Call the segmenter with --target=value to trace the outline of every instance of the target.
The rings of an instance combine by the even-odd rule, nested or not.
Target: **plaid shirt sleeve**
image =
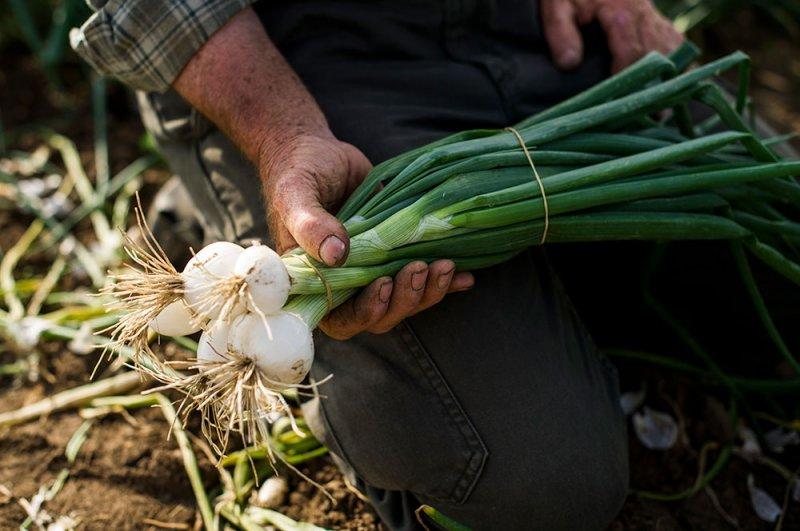
[[[254,0],[88,0],[89,5],[96,10],[82,26],[71,31],[70,39],[73,49],[101,74],[114,77],[134,88],[147,91],[165,92],[186,64],[215,31]]]

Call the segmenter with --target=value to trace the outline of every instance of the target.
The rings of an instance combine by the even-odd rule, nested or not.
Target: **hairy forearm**
[[[192,58],[173,84],[178,93],[219,127],[254,164],[263,164],[264,153],[274,153],[293,138],[305,134],[329,134],[326,120],[312,96],[269,38],[252,8],[247,8],[233,18],[215,34]]]

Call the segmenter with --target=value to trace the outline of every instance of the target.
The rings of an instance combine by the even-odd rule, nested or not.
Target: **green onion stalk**
[[[690,71],[684,71],[697,51],[687,44],[669,58],[653,52],[606,81],[514,126],[514,130],[479,130],[462,132],[403,154],[376,166],[338,213],[351,238],[350,255],[342,267],[326,267],[298,249],[282,256],[291,278],[290,298],[284,309],[300,315],[312,329],[328,312],[378,277],[394,274],[410,262],[452,258],[461,271],[498,265],[530,247],[544,243],[614,241],[728,240],[741,242],[753,257],[800,285],[800,267],[794,258],[800,241],[800,186],[792,178],[800,173],[800,161],[779,159],[765,140],[749,129],[736,104],[747,99],[744,81],[734,99],[726,97],[712,79],[735,67],[746,81],[750,59],[740,51]],[[719,118],[718,132],[698,136],[690,117],[676,111],[695,101],[706,104]],[[666,116],[657,123],[652,116]]]

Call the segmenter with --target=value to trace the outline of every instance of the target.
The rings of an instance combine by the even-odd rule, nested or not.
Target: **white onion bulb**
[[[206,319],[215,319],[219,314],[221,307],[208,308],[202,304],[208,300],[214,286],[219,280],[233,275],[234,267],[237,259],[244,250],[241,246],[230,242],[215,242],[201,249],[187,264],[182,273],[185,291],[184,298],[191,309]]]
[[[252,313],[247,313],[238,317],[231,325],[228,338],[228,351],[253,359],[257,366],[268,379],[285,384],[295,384],[301,382],[310,369],[314,356],[314,348],[312,334],[305,322],[295,314],[281,311],[279,313],[263,317]]]
[[[183,300],[178,300],[170,304],[165,308],[150,322],[149,326],[156,332],[161,335],[168,336],[184,336],[193,334],[200,330],[200,326],[192,324],[195,320]]]
[[[234,273],[245,281],[249,295],[246,300],[248,309],[256,313],[273,314],[280,311],[289,296],[290,280],[288,272],[283,262],[278,254],[266,245],[255,245],[246,249],[239,255],[234,268]]]
[[[217,321],[208,329],[202,333],[198,342],[197,357],[198,361],[203,362],[221,362],[227,359],[224,355],[227,351],[227,346],[229,331],[229,326],[225,323],[221,321]]]

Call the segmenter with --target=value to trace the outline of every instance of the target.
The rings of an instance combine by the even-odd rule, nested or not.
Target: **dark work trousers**
[[[476,529],[601,529],[612,520],[623,503],[629,483],[625,423],[619,407],[617,372],[598,352],[542,251],[532,250],[503,265],[476,272],[477,284],[470,292],[456,294],[384,335],[363,334],[343,343],[318,334],[314,378],[335,375],[320,391],[326,397],[305,403],[304,412],[316,435],[328,446],[347,474],[366,492],[390,529],[417,529],[414,510],[429,503],[451,518]],[[600,28],[585,27],[586,59],[576,71],[562,73],[553,66],[542,32],[537,3],[531,0],[374,2],[270,1],[255,6],[268,32],[320,104],[336,137],[360,148],[374,164],[450,133],[473,128],[502,128],[586,88],[608,75],[610,60]],[[172,168],[187,186],[209,240],[268,239],[258,176],[224,135],[172,93],[140,95],[143,120],[158,140]]]

